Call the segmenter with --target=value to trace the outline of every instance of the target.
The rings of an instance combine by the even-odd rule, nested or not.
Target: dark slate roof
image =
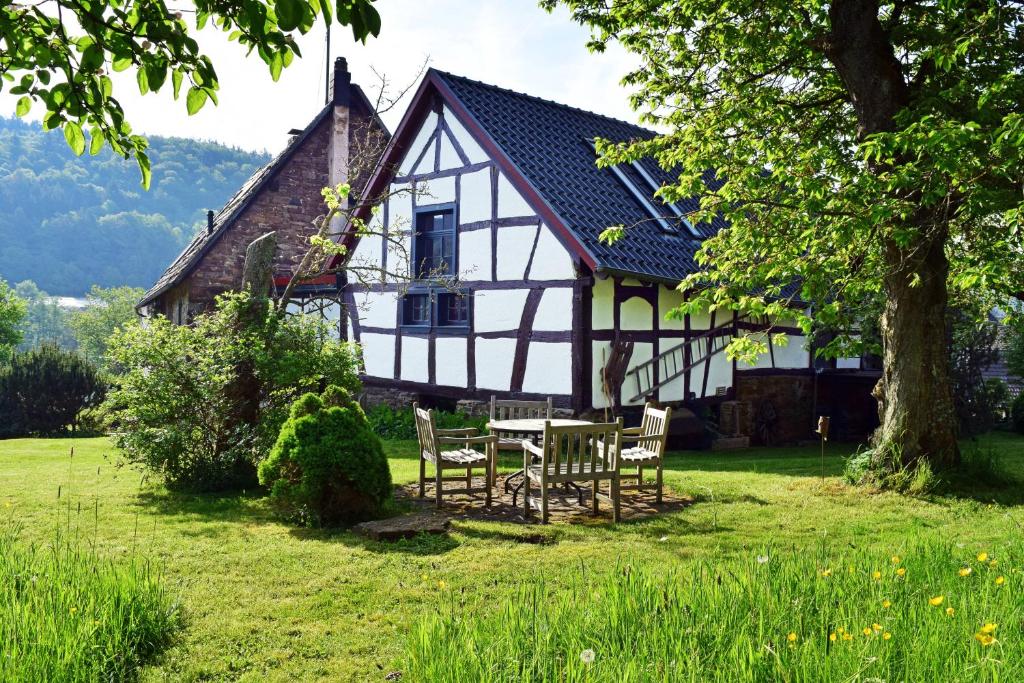
[[[260,191],[272,178],[278,169],[285,164],[302,144],[331,112],[334,106],[330,104],[323,108],[301,133],[292,137],[288,144],[280,154],[255,172],[214,216],[212,231],[206,228],[198,232],[190,242],[137,304],[140,308],[147,305],[183,280],[199,263],[205,255],[231,226],[236,218],[245,210]]]
[[[727,224],[719,217],[710,223],[695,226],[701,237],[696,237],[682,224],[673,233],[664,230],[612,169],[598,169],[592,140],[601,138],[617,142],[654,137],[654,132],[623,121],[447,73],[435,72],[543,197],[602,270],[676,282],[695,270],[694,254],[703,238],[712,235]],[[618,225],[628,226],[627,237],[611,246],[600,243],[598,237],[605,228]],[[658,184],[673,183],[676,178],[652,161],[643,160],[642,167]],[[676,205],[686,214],[698,208],[699,198],[691,198]],[[679,221],[667,207],[652,197],[651,202],[676,226]],[[641,175],[626,165],[619,169],[637,185],[643,182]],[[716,182],[709,172],[705,182]]]

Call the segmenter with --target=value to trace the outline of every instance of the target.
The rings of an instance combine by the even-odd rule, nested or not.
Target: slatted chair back
[[[419,407],[418,403],[413,404],[417,435],[421,452],[420,457],[426,457],[436,462],[439,457],[439,452],[436,439],[436,429],[434,416],[432,410],[425,410]]]
[[[646,403],[641,425],[641,436],[637,445],[642,448],[654,454],[659,458],[663,457],[665,451],[671,412],[671,408],[658,409],[651,403]]]
[[[546,422],[541,446],[543,450],[541,465],[553,474],[548,474],[549,480],[573,481],[594,479],[595,473],[606,472],[613,472],[617,470],[617,454],[621,438],[621,418],[618,422],[556,427]]]
[[[551,419],[553,415],[553,403],[550,397],[545,401],[499,400],[492,394],[490,406],[490,420],[535,419]]]

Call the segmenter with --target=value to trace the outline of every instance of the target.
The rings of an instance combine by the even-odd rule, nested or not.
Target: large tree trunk
[[[951,390],[946,320],[948,264],[945,251],[947,217],[930,214],[918,217],[919,237],[903,248],[891,241],[884,245],[886,270],[884,283],[887,301],[880,321],[884,354],[883,375],[875,389],[881,424],[875,436],[876,451],[882,456],[898,457],[900,465],[913,465],[923,459],[940,468],[958,463],[957,424]],[[913,94],[887,34],[879,19],[879,0],[835,0],[829,7],[831,31],[826,52],[844,83],[857,116],[857,138],[862,140],[872,134],[895,131],[897,114],[912,103]]]
[[[958,426],[950,382],[948,340],[946,330],[947,286],[948,264],[944,249],[946,232],[942,229],[939,234],[927,235],[909,248],[901,248],[891,243],[886,246],[887,275],[885,281],[887,300],[881,319],[884,371],[873,393],[879,402],[880,426],[873,439],[881,461],[890,457],[900,466],[913,466],[923,459],[940,469],[959,463],[957,439]]]

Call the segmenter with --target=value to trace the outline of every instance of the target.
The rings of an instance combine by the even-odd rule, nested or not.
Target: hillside
[[[119,158],[106,149],[95,157],[75,157],[59,133],[44,133],[38,125],[0,117],[0,277],[12,283],[29,279],[53,295],[81,295],[93,285],[149,287],[205,220],[206,209],[218,209],[269,156],[188,139],[150,137],[150,147],[153,175],[150,191],[142,190],[136,163]]]

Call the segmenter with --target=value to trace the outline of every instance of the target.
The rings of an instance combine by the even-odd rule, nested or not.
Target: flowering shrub
[[[307,524],[319,526],[356,522],[379,516],[392,497],[392,483],[388,463],[379,439],[372,431],[362,410],[344,389],[332,385],[321,396],[311,393],[304,395],[294,403],[271,454],[259,467],[259,483],[270,487],[272,500],[290,517]]]
[[[527,584],[516,598],[495,609],[487,594],[472,595],[470,587],[452,586],[451,598],[413,627],[404,673],[413,680],[594,681],[689,680],[712,681],[869,681],[1024,680],[1024,603],[1022,599],[1024,543],[998,550],[928,545],[885,557],[862,551],[839,556],[825,553],[760,552],[745,557],[687,563],[677,570],[638,562],[622,562],[614,570],[584,580],[579,574],[569,588],[549,589],[542,581]]]
[[[357,350],[331,339],[322,323],[302,317],[281,319],[268,312],[253,323],[239,324],[252,303],[248,293],[220,296],[214,311],[196,317],[192,325],[179,327],[161,316],[143,326],[133,323],[116,332],[108,344],[108,360],[119,374],[104,406],[114,431],[113,441],[127,459],[162,477],[171,488],[209,491],[256,485],[256,467],[274,444],[292,401],[308,391],[320,391],[330,383],[357,390]],[[239,411],[240,396],[257,409],[252,416]],[[242,367],[252,381],[240,393],[238,379]]]

